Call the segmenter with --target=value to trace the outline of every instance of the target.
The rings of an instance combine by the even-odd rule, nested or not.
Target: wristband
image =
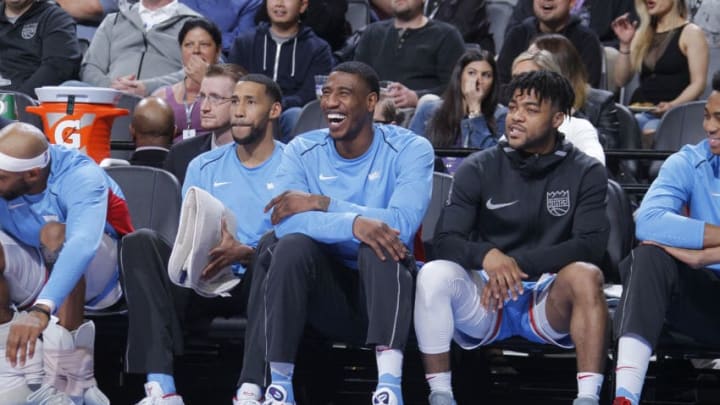
[[[27,311],[28,313],[33,312],[39,312],[47,316],[48,320],[48,322],[51,318],[51,314],[50,311],[41,306],[37,305],[32,305]]]

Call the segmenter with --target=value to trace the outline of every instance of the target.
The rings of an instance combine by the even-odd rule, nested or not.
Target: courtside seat
[[[134,229],[148,228],[156,231],[171,244],[173,244],[178,227],[181,203],[181,188],[176,178],[170,173],[161,169],[144,166],[114,166],[106,169],[107,173],[116,181],[122,190],[127,202]],[[127,310],[124,301],[106,310],[90,311],[86,310],[86,316],[94,318],[125,314]],[[111,326],[122,329],[125,324],[124,320],[118,325]]]
[[[694,144],[704,139],[705,135],[702,118],[706,101],[702,100],[689,102],[672,108],[663,116],[655,133],[653,149],[660,151],[676,152],[683,146],[687,144]],[[651,181],[656,178],[662,163],[661,161],[653,161],[650,167],[649,176]]]
[[[327,123],[324,117],[321,109],[319,100],[313,100],[305,105],[302,109],[294,128],[293,129],[291,135],[291,139],[302,133],[318,129],[327,128]]]

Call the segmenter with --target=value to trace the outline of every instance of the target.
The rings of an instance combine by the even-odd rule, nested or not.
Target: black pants
[[[614,329],[617,338],[629,334],[635,334],[647,340],[654,349],[663,327],[666,325],[673,330],[692,337],[702,343],[711,344],[720,344],[720,306],[717,301],[720,294],[720,278],[710,269],[694,269],[677,260],[658,247],[642,245],[633,250],[631,254],[620,263],[620,271],[623,284],[623,294],[614,317]]]
[[[243,281],[230,292],[230,297],[207,298],[198,295],[190,289],[177,286],[171,282],[168,275],[167,266],[171,251],[171,244],[154,231],[147,229],[142,229],[124,236],[120,255],[124,293],[127,302],[129,319],[128,336],[125,364],[125,371],[129,373],[156,373],[173,374],[173,356],[183,354],[184,338],[190,326],[205,331],[215,316],[225,316],[242,315],[247,303],[247,295],[250,283],[247,279],[250,275],[248,270]]]
[[[403,350],[408,336],[412,315],[414,258],[409,257],[401,262],[379,260],[370,246],[361,245],[358,255],[358,270],[348,268],[334,258],[328,251],[328,247],[302,234],[290,234],[278,240],[273,233],[266,235],[259,243],[248,307],[248,325],[246,333],[245,362],[240,380],[267,386],[266,381],[252,380],[251,375],[266,374],[266,369],[251,369],[259,364],[257,358],[262,355],[269,361],[294,363],[299,345],[306,323],[325,336],[351,343],[386,346]]]

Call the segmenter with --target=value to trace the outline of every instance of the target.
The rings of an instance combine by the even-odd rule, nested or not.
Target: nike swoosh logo
[[[339,176],[327,176],[320,174],[319,177],[320,180],[323,181],[332,180],[337,178]]]
[[[512,201],[512,202],[496,204],[492,202],[492,198],[489,198],[486,203],[486,207],[490,210],[495,210],[510,206],[511,206],[515,204],[520,201],[518,200]]]
[[[8,208],[11,209],[15,209],[17,208],[25,205],[25,203],[15,203],[17,204],[8,205]]]
[[[715,197],[720,197],[720,193],[714,193],[714,192],[710,194]]]
[[[231,183],[227,181],[223,182],[215,182],[213,183],[213,187],[218,187],[223,186]]]

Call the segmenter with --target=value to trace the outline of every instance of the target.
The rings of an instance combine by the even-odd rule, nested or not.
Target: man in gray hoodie
[[[188,7],[173,0],[143,0],[133,5],[121,5],[120,10],[105,17],[92,40],[81,66],[81,80],[89,84],[101,87],[112,87],[116,89],[141,95],[149,94],[159,87],[180,81],[184,76],[182,60],[177,38],[181,28],[188,19],[201,16]]]

